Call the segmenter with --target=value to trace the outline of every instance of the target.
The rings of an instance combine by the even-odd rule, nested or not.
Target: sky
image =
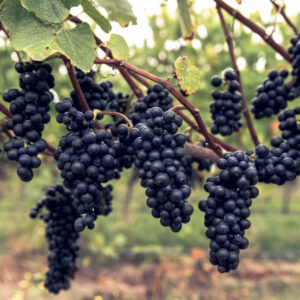
[[[157,14],[161,11],[161,4],[166,3],[170,15],[176,17],[177,0],[152,0],[148,1],[136,0],[128,0],[132,5],[133,11],[137,17],[137,21],[138,25],[122,28],[117,24],[113,24],[113,28],[112,32],[119,34],[125,37],[129,45],[135,44],[136,45],[142,47],[146,39],[151,47],[152,42],[152,33],[148,23],[148,17]],[[242,0],[242,4],[240,5],[234,0],[226,0],[225,2],[237,9],[246,16],[248,16],[253,12],[258,10],[264,22],[270,22],[272,19],[271,11],[272,9],[272,5],[269,0]],[[286,12],[290,17],[300,12],[300,0],[285,0],[286,8]],[[195,12],[200,12],[202,9],[215,7],[215,2],[212,0],[196,0],[194,6]],[[278,21],[282,21],[281,16],[280,15]],[[278,4],[281,0],[277,0]],[[274,37],[276,40],[276,35]]]

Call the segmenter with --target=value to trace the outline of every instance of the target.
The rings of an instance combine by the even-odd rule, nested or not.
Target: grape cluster
[[[199,209],[205,213],[206,236],[211,240],[210,245],[210,261],[213,265],[217,265],[218,269],[221,273],[236,269],[239,263],[239,250],[248,248],[249,242],[245,235],[245,230],[251,226],[250,221],[247,219],[250,215],[250,207],[252,203],[252,199],[258,196],[259,192],[255,185],[258,181],[258,175],[254,163],[252,163],[248,155],[241,151],[233,153],[226,153],[218,160],[217,165],[222,171],[216,176],[208,178],[204,187],[209,194],[208,200],[199,201]]]
[[[223,136],[227,136],[232,134],[233,132],[237,132],[242,125],[241,121],[242,101],[242,97],[240,93],[239,94],[240,85],[237,80],[237,76],[235,72],[229,70],[224,73],[224,79],[228,87],[226,91],[215,90],[212,94],[213,102],[210,106],[210,110],[212,118],[214,122],[211,128],[211,131],[214,135],[219,133]],[[223,82],[222,78],[216,76],[211,79],[212,86],[216,87],[220,87]]]
[[[278,117],[279,123],[280,121],[279,128],[282,133],[282,138],[286,140],[287,144],[292,148],[290,149],[299,150],[300,150],[300,108],[299,106],[293,109],[289,109],[280,114]]]
[[[32,144],[25,145],[24,140],[20,138],[14,137],[4,144],[4,149],[7,155],[8,160],[17,161],[20,165],[17,170],[17,173],[21,180],[25,182],[32,180],[33,176],[32,168],[37,168],[41,165],[41,161],[39,157],[38,158],[38,153],[45,151],[46,147],[45,140],[41,139]]]
[[[147,94],[145,97],[138,99],[138,100],[135,104],[134,109],[134,113],[130,116],[134,125],[138,124],[139,123],[146,123],[147,120],[146,115],[146,111],[151,108],[155,107],[159,107],[163,110],[161,111],[166,111],[171,108],[172,101],[173,101],[171,97],[169,95],[168,91],[158,84],[155,84],[147,90]]]
[[[70,288],[70,279],[73,278],[77,268],[76,265],[76,260],[78,256],[79,248],[77,241],[80,235],[73,229],[73,222],[80,216],[73,205],[73,198],[71,192],[67,190],[61,185],[58,185],[53,187],[49,188],[44,199],[37,203],[36,207],[32,209],[30,214],[31,218],[36,218],[39,214],[46,224],[47,224],[45,233],[48,243],[48,248],[50,252],[48,259],[48,263],[49,269],[46,274],[45,287],[52,293],[56,294],[60,292],[60,290],[66,290]],[[40,214],[43,208],[47,208],[47,212]]]
[[[104,188],[103,184],[115,178],[120,178],[117,169],[119,166],[119,160],[118,155],[121,148],[120,142],[112,140],[112,134],[103,130],[95,130],[96,125],[91,111],[83,113],[72,107],[72,101],[66,98],[63,102],[56,104],[56,109],[58,113],[57,119],[59,123],[64,123],[70,132],[61,138],[58,148],[54,156],[58,163],[58,167],[61,171],[61,175],[64,180],[63,182],[65,187],[70,189],[74,195],[76,207],[81,216],[74,223],[76,231],[83,231],[86,225],[90,229],[94,228],[94,222],[98,215],[107,215],[111,210],[111,187]],[[105,197],[106,193],[109,196]]]
[[[271,142],[272,148],[270,149],[263,145],[256,146],[256,157],[255,162],[258,172],[260,182],[273,183],[278,185],[282,185],[287,181],[293,181],[300,173],[300,127],[296,116],[300,114],[300,107],[296,107],[295,109],[289,109],[280,114],[278,117],[280,123],[279,128],[282,132],[282,137],[272,137]]]
[[[271,139],[272,150],[263,145],[256,146],[256,157],[255,162],[259,177],[259,182],[278,184],[276,185],[281,185],[288,181],[293,181],[299,173],[300,167],[300,160],[298,152],[290,147],[281,137],[275,137]]]
[[[3,94],[3,99],[10,104],[9,110],[12,114],[12,119],[7,120],[5,125],[7,129],[12,130],[17,137],[8,142],[6,146],[6,150],[8,159],[19,162],[20,166],[17,171],[20,178],[24,181],[30,181],[33,177],[32,168],[36,168],[40,166],[41,162],[37,155],[46,149],[46,145],[42,138],[42,132],[45,124],[50,121],[50,116],[48,113],[50,109],[50,103],[53,98],[53,96],[49,89],[54,87],[54,78],[51,73],[52,69],[50,65],[39,62],[27,63],[20,62],[15,65],[15,69],[20,73],[19,84],[22,90],[15,89],[11,89],[7,92]]]
[[[105,111],[106,110],[123,113],[125,113],[127,106],[127,101],[130,95],[125,95],[120,92],[116,94],[112,91],[113,86],[112,82],[108,81],[97,84],[95,81],[95,73],[93,70],[87,73],[86,73],[76,68],[76,75],[79,84],[81,88],[89,106],[92,110],[96,109]],[[80,105],[75,91],[71,91],[71,95],[75,108],[80,109]],[[101,119],[104,116],[100,115]]]
[[[146,188],[147,202],[147,206],[151,208],[153,217],[160,218],[160,223],[164,226],[169,226],[173,232],[181,231],[182,223],[188,223],[194,208],[186,201],[190,195],[191,191],[188,185],[184,167],[181,165],[181,161],[184,156],[184,151],[183,146],[188,138],[183,134],[176,134],[178,129],[182,123],[182,119],[171,111],[164,112],[160,107],[154,107],[145,111],[145,124],[141,123],[135,125],[139,130],[140,137],[136,138],[133,144],[136,150],[135,166],[138,168],[138,174],[141,179],[141,186]]]
[[[292,56],[292,62],[291,60],[292,66],[292,75],[296,77],[299,77],[300,75],[300,34],[297,35],[299,36],[294,37],[290,40],[291,44],[291,45],[288,50],[288,51]]]
[[[257,89],[255,98],[252,101],[252,108],[251,110],[257,120],[265,117],[269,117],[274,114],[278,114],[281,110],[287,107],[287,101],[293,100],[296,96],[293,86],[289,84],[285,85],[284,80],[288,77],[289,73],[286,69],[279,71],[273,70],[269,72],[268,77],[264,81]]]

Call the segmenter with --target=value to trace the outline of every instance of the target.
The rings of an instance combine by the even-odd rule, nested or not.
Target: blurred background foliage
[[[154,220],[145,204],[144,190],[138,187],[138,182],[133,187],[133,195],[128,204],[125,200],[131,170],[126,170],[119,181],[114,181],[114,210],[109,217],[98,219],[95,230],[83,232],[81,240],[82,250],[79,264],[85,277],[96,284],[98,279],[93,276],[95,270],[111,265],[123,263],[129,259],[134,259],[134,264],[174,260],[182,261],[197,249],[208,250],[208,241],[204,235],[203,216],[197,209],[198,200],[207,198],[200,182],[196,182],[191,198],[195,211],[190,223],[184,226],[180,233],[174,234]],[[34,203],[42,198],[47,187],[61,182],[53,157],[43,156],[44,165],[36,171],[33,181],[28,184],[21,183],[16,174],[16,166],[5,159],[4,155],[0,153],[0,269],[17,268],[16,274],[10,280],[7,288],[5,272],[0,281],[0,299],[55,299],[45,292],[39,283],[42,279],[46,264],[46,248],[43,223],[38,220],[30,220],[28,214]],[[202,79],[198,92],[187,98],[198,107],[207,125],[211,124],[209,109],[211,89],[210,78],[214,75],[220,75],[224,69],[231,67],[230,61],[223,33],[215,10],[204,10],[194,17],[196,30],[194,41],[184,41],[180,36],[180,28],[176,18],[171,18],[164,8],[161,15],[152,16],[150,22],[153,32],[154,46],[149,48],[146,40],[143,48],[132,47],[130,62],[135,65],[161,77],[168,78],[174,71],[174,62],[178,56],[187,56],[200,70]],[[300,253],[300,219],[299,184],[290,184],[283,187],[267,185],[260,186],[261,196],[253,202],[251,221],[253,225],[247,232],[250,242],[250,248],[242,257],[242,266],[244,257],[250,257],[256,261],[267,259],[278,261],[298,262]],[[268,72],[272,69],[290,68],[287,62],[283,60],[269,47],[242,25],[226,15],[226,21],[231,28],[247,101],[249,105],[258,85],[262,83]],[[243,273],[236,271],[227,278],[236,279],[236,286],[229,284],[223,276],[215,281],[224,294],[205,294],[195,291],[195,297],[173,295],[172,284],[168,285],[162,297],[150,295],[148,299],[217,299],[221,295],[226,295],[221,299],[299,299],[300,288],[298,282],[291,282],[287,285],[276,283],[256,282],[256,286],[251,287],[247,286],[248,292],[243,291]],[[0,93],[18,85],[18,76],[14,69],[14,54],[6,42],[2,42],[0,49],[0,67],[2,71],[0,85]],[[50,61],[53,67],[56,80],[55,91],[55,101],[67,97],[72,89],[62,62],[58,58]],[[75,283],[75,290],[64,293],[56,299],[123,299],[123,294],[114,290],[81,294],[76,286],[81,286],[80,279]],[[255,121],[255,127],[262,142],[268,144],[271,136],[278,133],[277,129],[276,116],[270,119]],[[65,132],[63,127],[55,122],[56,113],[52,102],[51,123],[46,127],[45,138],[56,147],[59,139]],[[240,133],[225,139],[243,149],[253,148],[247,128],[244,127]],[[98,74],[101,80],[110,80],[114,83],[115,91],[131,92],[120,75],[113,71],[114,76],[108,76],[107,72]],[[277,33],[282,37],[282,46],[289,48],[289,40],[293,35],[291,30],[285,23],[278,23]],[[264,25],[260,19],[259,13],[251,14],[251,20]],[[300,18],[296,15],[293,20],[300,29]],[[145,299],[138,296],[124,296],[124,299]],[[199,257],[195,260],[208,262],[206,256]],[[215,284],[204,287],[209,291],[215,289]],[[194,141],[200,138],[197,134],[193,133]],[[296,106],[298,99],[289,106]],[[29,265],[23,264],[28,259]],[[237,294],[231,294],[237,289]]]

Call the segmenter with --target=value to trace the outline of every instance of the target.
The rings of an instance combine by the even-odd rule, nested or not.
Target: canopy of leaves
[[[138,23],[135,16],[132,11],[132,8],[130,4],[127,0],[114,0],[116,1],[108,0],[95,0],[95,1],[99,6],[104,7],[107,11],[109,15],[109,19],[117,22],[122,26],[127,26],[130,22],[134,25]]]
[[[57,24],[50,24],[43,22],[34,15],[23,8],[19,1],[13,1],[5,0],[5,8],[1,13],[0,17],[10,33],[10,37],[11,45],[18,51],[25,51],[32,59],[39,60],[43,60],[53,54],[58,52],[67,56],[73,64],[83,70],[88,71],[92,66],[96,47],[93,35],[88,24],[84,23],[79,25],[73,29]]]

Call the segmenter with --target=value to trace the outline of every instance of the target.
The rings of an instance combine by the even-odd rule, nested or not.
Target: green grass
[[[199,200],[205,199],[206,195],[202,188],[196,188],[193,192],[190,200],[195,210],[190,223],[184,225],[182,231],[176,234],[172,233],[169,228],[165,228],[160,225],[159,220],[152,217],[150,210],[145,205],[145,197],[143,189],[136,185],[129,212],[128,220],[124,220],[122,216],[123,201],[127,185],[125,179],[115,182],[113,210],[110,216],[99,218],[96,223],[96,228],[91,231],[87,230],[82,235],[88,250],[96,254],[100,251],[112,257],[117,257],[117,252],[160,251],[167,249],[184,251],[196,247],[207,249],[209,243],[204,234],[205,230],[203,223],[203,214],[198,211],[197,204]],[[286,187],[277,187],[264,185],[258,198],[253,201],[251,220],[252,226],[247,232],[250,242],[250,250],[260,250],[278,252],[297,252],[300,245],[300,213],[299,188],[294,189],[290,207],[291,214],[281,214],[281,199]],[[38,249],[44,245],[43,224],[40,220],[31,220],[28,216],[31,207],[41,198],[49,182],[59,182],[59,177],[52,174],[49,168],[44,168],[42,173],[38,173],[34,180],[28,184],[20,183],[16,175],[11,172],[9,177],[5,184],[6,188],[0,203],[0,243],[5,246],[5,240],[27,233],[33,248]],[[129,172],[123,177],[128,178]]]

